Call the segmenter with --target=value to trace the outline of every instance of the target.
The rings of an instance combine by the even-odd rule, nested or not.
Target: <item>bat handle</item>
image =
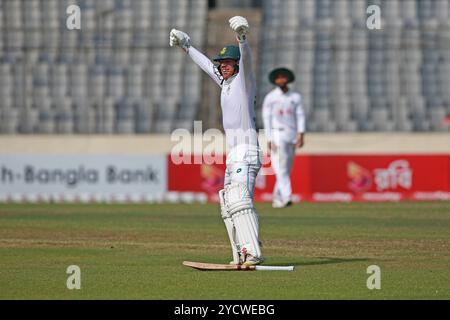
[[[256,266],[255,270],[258,271],[292,271],[294,270],[294,266]]]

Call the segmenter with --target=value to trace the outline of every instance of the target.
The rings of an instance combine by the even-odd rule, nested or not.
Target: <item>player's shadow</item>
[[[290,262],[288,261],[284,263],[273,263],[273,264],[268,262],[268,264],[276,266],[280,266],[288,264],[290,265],[299,266],[325,265],[330,264],[348,263],[355,262],[369,261],[371,259],[365,258],[345,258],[325,257],[316,257],[313,259],[319,259],[321,260],[307,261],[298,261]]]

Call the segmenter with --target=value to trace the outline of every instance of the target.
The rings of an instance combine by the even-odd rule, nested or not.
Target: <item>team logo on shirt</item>
[[[243,170],[240,168],[238,168],[236,172],[237,173],[239,173]]]

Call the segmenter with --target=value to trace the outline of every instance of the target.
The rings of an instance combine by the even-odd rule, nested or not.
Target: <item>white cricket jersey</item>
[[[305,117],[302,98],[300,94],[289,90],[286,94],[278,87],[277,87],[267,94],[263,103],[263,120],[266,134],[268,141],[279,141],[278,138],[282,141],[295,143],[297,134],[305,132]]]
[[[213,62],[192,46],[189,49],[188,53],[192,60],[214,80],[221,88],[221,106],[223,117],[223,125],[225,132],[228,146],[231,148],[241,145],[258,146],[258,141],[255,122],[256,82],[252,69],[251,50],[246,40],[239,44],[241,56],[239,63],[239,72],[228,80],[224,80],[220,74],[218,69]]]

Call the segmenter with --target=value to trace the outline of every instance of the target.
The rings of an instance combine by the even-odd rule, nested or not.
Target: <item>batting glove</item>
[[[230,26],[237,34],[237,37],[240,42],[244,41],[246,38],[247,34],[249,30],[249,25],[247,19],[243,17],[239,16],[235,16],[229,20]]]
[[[179,46],[186,51],[188,50],[191,44],[190,43],[190,37],[185,33],[181,31],[174,29],[173,28],[170,32],[169,43],[172,48],[175,45]]]

